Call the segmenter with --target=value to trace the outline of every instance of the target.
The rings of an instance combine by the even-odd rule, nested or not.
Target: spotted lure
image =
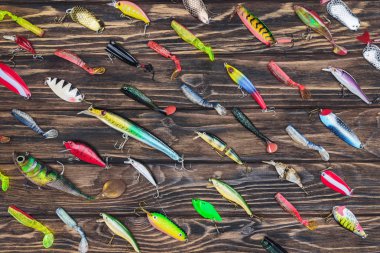
[[[96,17],[95,14],[84,7],[80,6],[76,6],[68,10],[67,9],[65,15],[61,18],[57,20],[62,23],[67,18],[65,17],[70,16],[73,21],[89,29],[98,33],[101,33],[105,29],[104,22]]]
[[[210,20],[206,6],[203,1],[204,0],[183,0],[183,3],[187,11],[194,17],[198,19],[203,23],[205,24],[209,24]]]
[[[357,37],[358,40],[366,44],[366,46],[363,50],[363,57],[373,66],[378,70],[380,70],[380,49],[377,45],[373,44],[380,41],[380,39],[371,39],[368,31],[364,31],[363,35]]]
[[[346,5],[344,1],[340,0],[320,0],[321,4],[323,4],[327,3],[326,9],[329,14],[341,23],[348,28],[353,31],[357,31],[360,27],[360,21],[356,15],[352,13],[352,12],[348,6]]]
[[[7,16],[17,23],[17,24],[30,31],[36,35],[40,37],[43,37],[45,32],[44,31],[44,30],[37,26],[33,24],[27,20],[21,17],[19,17],[8,11],[4,10],[0,10],[0,21],[4,20],[5,16]]]
[[[332,212],[333,216],[337,223],[338,223],[343,227],[364,239],[368,236],[364,231],[354,214],[347,208],[344,206],[334,206]]]
[[[2,192],[3,190],[4,192],[8,190],[9,186],[9,181],[10,181],[8,176],[4,175],[1,171],[0,174],[0,179]]]
[[[31,97],[31,93],[27,85],[21,77],[11,68],[5,64],[0,62],[0,84],[4,85],[6,88],[15,93],[25,98],[25,99],[29,99]]]
[[[59,49],[54,52],[55,55],[68,61],[80,67],[87,72],[92,75],[99,74],[97,75],[104,74],[106,70],[105,69],[104,67],[99,67],[93,68],[91,67],[85,62],[76,54],[68,50],[65,50]]]

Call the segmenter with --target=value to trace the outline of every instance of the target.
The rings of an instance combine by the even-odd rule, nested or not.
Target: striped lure
[[[342,178],[341,178],[328,168],[328,169],[325,170],[321,172],[321,174],[320,178],[323,184],[335,191],[342,194],[342,195],[351,196],[353,192],[353,190],[346,184]]]
[[[31,98],[31,93],[28,87],[21,77],[11,68],[8,66],[0,62],[0,84],[4,85],[7,88],[11,91],[27,99]]]
[[[334,218],[340,225],[348,230],[361,237],[364,239],[368,236],[364,231],[354,214],[347,208],[344,206],[334,206],[332,212]]]

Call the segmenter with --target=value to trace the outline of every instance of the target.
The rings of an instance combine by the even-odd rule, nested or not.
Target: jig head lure
[[[8,176],[4,175],[1,171],[0,174],[0,179],[2,192],[3,190],[4,192],[8,190],[9,186],[9,181],[10,181]]]
[[[332,212],[332,214],[337,223],[338,223],[343,227],[364,239],[368,236],[364,231],[359,222],[355,216],[349,209],[344,206],[334,206]]]
[[[4,85],[6,88],[15,93],[27,99],[31,98],[31,93],[28,87],[21,77],[11,68],[5,64],[4,64],[0,62],[0,84]]]
[[[33,55],[33,59],[43,60],[43,58],[41,55],[37,55],[37,54],[32,44],[29,40],[24,37],[15,35],[11,36],[7,35],[4,35],[3,38],[14,42],[18,45],[18,48],[14,49],[11,53],[12,56],[9,61],[14,63],[14,61],[13,60],[16,55],[18,51],[22,51],[23,50],[32,54]]]
[[[5,16],[7,16],[17,23],[17,24],[26,29],[30,31],[36,35],[40,37],[43,37],[45,32],[44,31],[44,30],[37,26],[33,24],[27,20],[21,17],[19,17],[8,11],[4,10],[0,10],[0,21],[4,20]]]
[[[79,103],[83,101],[85,96],[76,88],[70,83],[62,79],[47,77],[45,80],[45,85],[48,85],[57,96],[65,101],[73,103]]]
[[[331,189],[337,192],[347,196],[352,196],[353,191],[344,181],[344,180],[334,173],[331,169],[332,168],[327,168],[327,169],[321,172],[321,174],[320,178],[323,184],[330,188]]]
[[[104,74],[106,70],[105,69],[104,67],[91,68],[88,64],[83,61],[78,55],[68,50],[65,50],[59,49],[54,52],[55,55],[68,61],[80,67],[90,74],[92,75],[99,74]]]
[[[352,12],[348,6],[346,5],[344,1],[340,0],[320,0],[320,3],[323,4],[328,3],[326,7],[328,13],[337,20],[349,29],[353,31],[357,31],[360,27],[360,21],[356,15],[352,13]]]
[[[198,19],[203,23],[205,24],[209,24],[210,20],[206,6],[203,1],[204,0],[183,0],[183,3],[186,10],[194,17]]]
[[[73,21],[89,29],[98,33],[99,33],[103,32],[105,28],[104,23],[104,22],[96,17],[95,14],[84,7],[80,6],[75,6],[74,8],[68,9],[63,17],[56,20],[60,23],[63,23],[67,16],[70,16],[72,20]]]
[[[264,237],[260,242],[263,248],[269,253],[289,253],[286,250],[277,243],[273,241],[273,240],[266,236],[264,236]]]
[[[371,39],[368,31],[364,31],[363,35],[357,37],[357,39],[365,44],[366,44],[366,46],[363,50],[363,57],[372,65],[377,69],[380,70],[380,49],[376,44],[375,46],[374,42],[379,42],[380,40],[380,39]]]
[[[107,164],[102,160],[102,159],[92,148],[85,144],[81,142],[75,141],[64,141],[63,144],[65,147],[67,151],[68,151],[78,159],[87,163],[96,165],[103,168],[108,168]]]

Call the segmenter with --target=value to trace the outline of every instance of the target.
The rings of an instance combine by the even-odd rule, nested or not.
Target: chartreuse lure
[[[203,218],[208,219],[215,221],[222,221],[222,219],[221,217],[215,208],[212,204],[206,201],[199,199],[194,199],[193,197],[192,202],[192,204],[197,213],[203,217]]]
[[[363,238],[363,239],[367,237],[368,235],[366,234],[361,226],[355,216],[349,209],[344,206],[335,206],[334,208],[333,206],[332,214],[337,223],[338,223],[343,227],[357,235]]]
[[[0,172],[0,175],[1,187],[4,192],[8,190],[9,186],[9,177]]]
[[[171,23],[171,26],[174,31],[186,42],[192,45],[209,56],[210,60],[213,61],[215,60],[214,54],[211,47],[206,45],[198,38],[185,27],[176,21],[174,19]]]
[[[24,226],[32,228],[41,232],[44,234],[43,243],[44,248],[49,248],[53,245],[54,241],[54,236],[52,232],[45,226],[36,220],[28,214],[20,209],[13,205],[10,205],[8,209],[8,213]]]
[[[43,37],[44,33],[45,33],[44,30],[37,26],[31,23],[25,19],[21,17],[19,17],[8,11],[4,10],[0,10],[0,21],[1,21],[7,16],[17,23],[19,25],[35,34],[40,37]]]

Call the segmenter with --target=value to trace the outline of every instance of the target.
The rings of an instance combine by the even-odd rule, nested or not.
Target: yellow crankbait
[[[45,33],[44,30],[37,26],[33,24],[27,20],[21,17],[19,17],[8,11],[4,10],[0,10],[0,21],[1,21],[7,16],[9,17],[19,25],[35,34],[40,37],[43,37],[44,33]]]
[[[98,33],[101,33],[105,29],[104,22],[96,17],[92,12],[85,8],[81,6],[76,6],[72,8],[67,10],[66,11],[66,15],[56,21],[60,22],[58,23],[63,23],[67,16],[70,15],[71,19],[75,22],[89,29]]]

